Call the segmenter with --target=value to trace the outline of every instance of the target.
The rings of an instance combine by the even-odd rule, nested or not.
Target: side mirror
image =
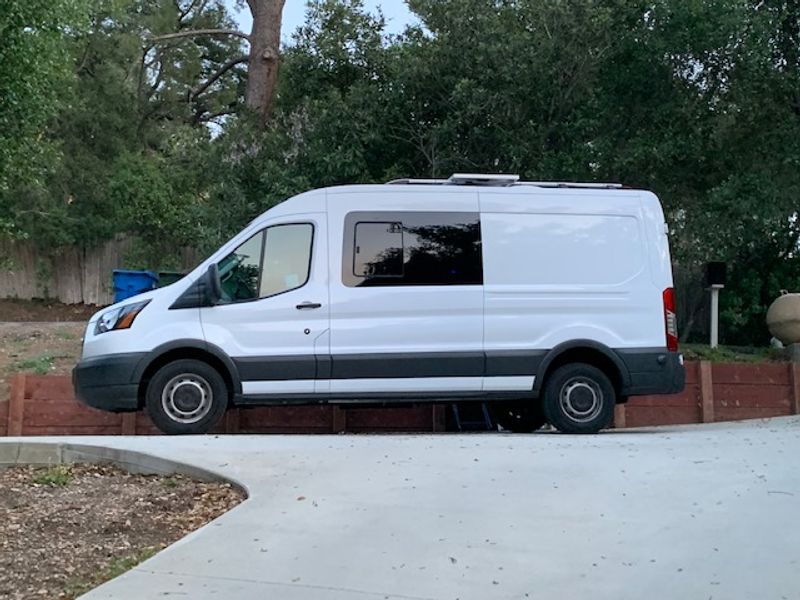
[[[170,307],[170,309],[179,309],[209,307],[220,303],[223,298],[223,292],[217,264],[211,264],[205,273],[200,277],[188,288],[181,295]]]
[[[218,303],[222,298],[223,292],[217,264],[213,262],[208,268],[203,279],[208,306],[212,306]]]

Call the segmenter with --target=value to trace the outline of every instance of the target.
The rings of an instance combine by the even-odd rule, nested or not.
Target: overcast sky
[[[378,7],[382,8],[387,24],[386,33],[400,33],[406,25],[415,19],[408,9],[404,0],[365,0],[365,5],[369,11],[373,11]],[[296,28],[304,22],[306,0],[286,0],[283,16],[282,29],[282,38],[284,42],[288,41]],[[225,0],[231,12],[238,21],[241,29],[246,32],[250,32],[252,21],[249,12],[246,8],[240,11],[236,10],[236,0]]]

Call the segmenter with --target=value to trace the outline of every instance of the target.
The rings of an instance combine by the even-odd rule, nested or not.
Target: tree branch
[[[229,70],[237,65],[248,61],[248,56],[240,56],[229,60],[225,63],[212,75],[202,84],[196,89],[191,91],[189,95],[191,100],[195,100],[198,96],[204,92]]]
[[[236,113],[236,109],[231,109],[229,108],[215,113],[211,113],[201,118],[201,121],[207,122],[218,118]]]
[[[178,38],[199,36],[206,35],[216,36],[217,35],[227,35],[239,37],[248,41],[250,41],[250,36],[236,29],[199,29],[195,30],[188,30],[157,36],[150,38],[150,41],[155,42],[159,42]]]
[[[183,11],[178,4],[177,0],[176,0],[176,4],[179,11],[178,22],[181,23],[189,14],[195,7],[198,1],[199,0],[192,0],[187,7]]]
[[[200,112],[196,113],[193,119],[193,124],[197,125],[201,123],[207,123],[224,116],[235,114],[236,110],[233,108],[227,108],[215,113],[204,114],[204,112]]]

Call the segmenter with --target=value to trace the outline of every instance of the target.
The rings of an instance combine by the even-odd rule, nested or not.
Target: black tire
[[[614,387],[606,374],[594,366],[583,363],[571,363],[558,368],[550,375],[545,383],[543,397],[543,409],[548,422],[562,433],[583,434],[596,433],[610,424],[612,420],[616,401],[616,393]]]
[[[229,398],[228,390],[224,380],[218,371],[205,362],[191,359],[182,359],[167,364],[157,371],[147,386],[145,402],[150,418],[159,430],[166,434],[199,434],[206,433],[218,423],[227,409]]]
[[[491,404],[492,416],[496,423],[506,430],[516,433],[530,433],[539,429],[547,423],[543,412],[541,402],[535,399],[513,401],[498,401]]]

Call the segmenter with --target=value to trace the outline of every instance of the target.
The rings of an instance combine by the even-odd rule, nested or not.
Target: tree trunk
[[[248,75],[246,91],[246,104],[258,117],[262,124],[266,124],[271,115],[278,75],[282,11],[286,0],[248,0],[253,19],[250,41],[251,45],[248,62]]]

